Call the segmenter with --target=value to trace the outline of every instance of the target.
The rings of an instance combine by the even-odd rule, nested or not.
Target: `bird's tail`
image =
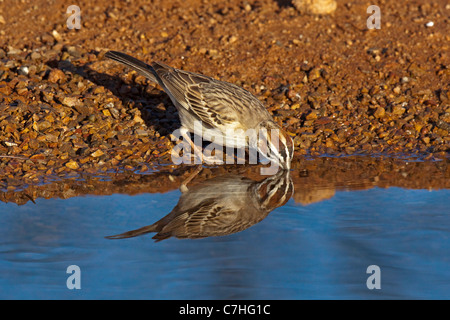
[[[105,55],[105,57],[118,62],[138,72],[152,81],[156,83],[159,83],[155,72],[152,66],[145,63],[133,57],[128,55],[121,52],[113,51],[108,51]]]

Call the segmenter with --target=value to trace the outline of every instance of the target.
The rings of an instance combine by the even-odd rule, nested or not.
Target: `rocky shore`
[[[381,30],[368,30],[366,26],[367,15],[364,1],[340,2],[332,15],[301,14],[289,2],[264,0],[258,1],[206,1],[134,1],[133,6],[121,1],[80,2],[82,24],[79,30],[66,28],[66,3],[62,1],[4,1],[0,6],[0,190],[11,191],[25,184],[39,184],[55,177],[108,174],[112,172],[154,172],[162,165],[171,166],[170,150],[173,146],[170,135],[179,125],[176,110],[161,88],[135,73],[102,58],[107,49],[124,51],[145,61],[158,60],[178,68],[201,73],[240,85],[254,94],[265,104],[276,120],[293,135],[296,158],[350,155],[408,157],[421,160],[448,159],[450,154],[450,6],[444,0],[407,3],[385,2],[381,7],[383,17]]]

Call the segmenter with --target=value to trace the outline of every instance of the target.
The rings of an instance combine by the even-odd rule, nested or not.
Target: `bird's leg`
[[[203,162],[201,161],[204,161],[209,164],[213,164],[217,163],[217,158],[214,156],[205,156],[203,153],[202,149],[194,143],[190,137],[189,131],[185,128],[184,127],[180,128],[180,132],[184,140],[188,143],[189,143],[194,152],[194,164],[199,164]],[[200,161],[195,161],[198,159]]]
[[[202,165],[197,165],[196,169],[183,181],[182,182],[180,186],[180,190],[183,194],[184,193],[188,191],[187,184],[191,182],[201,171],[202,169]]]
[[[184,140],[185,141],[190,145],[194,152],[194,164],[200,164],[202,161],[202,150],[197,147],[190,137],[189,131],[186,128],[182,127],[180,128],[180,132]],[[199,161],[197,161],[195,160],[199,159]]]

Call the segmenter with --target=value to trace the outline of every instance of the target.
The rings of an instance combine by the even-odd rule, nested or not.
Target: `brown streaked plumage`
[[[258,182],[241,176],[233,175],[209,179],[201,184],[188,188],[184,184],[180,189],[182,193],[178,203],[170,213],[158,221],[151,225],[117,235],[106,237],[110,239],[119,239],[135,237],[152,232],[158,233],[152,238],[158,241],[172,237],[193,239],[214,236],[222,236],[242,231],[263,220],[272,210],[285,204],[294,193],[292,181],[288,170],[279,170],[277,174]]]
[[[203,130],[212,129],[215,135],[222,137],[222,141],[227,143],[226,130],[241,130],[245,131],[252,129],[259,133],[262,128],[268,131],[263,142],[259,141],[250,146],[246,138],[233,137],[233,143],[236,148],[249,147],[262,151],[263,146],[269,151],[266,157],[288,170],[293,154],[293,143],[291,137],[275,123],[271,115],[259,100],[251,93],[233,84],[217,80],[210,77],[195,73],[176,69],[159,62],[148,64],[121,52],[110,51],[105,54],[107,58],[117,61],[137,71],[151,80],[159,84],[169,96],[177,109],[180,117],[183,132],[194,132],[194,122],[201,121]],[[270,141],[270,131],[277,131],[277,139]]]

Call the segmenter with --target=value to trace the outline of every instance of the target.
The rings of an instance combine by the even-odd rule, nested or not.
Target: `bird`
[[[116,235],[105,237],[109,239],[122,239],[135,237],[153,232],[157,233],[152,237],[156,242],[173,237],[184,239],[196,239],[215,236],[222,236],[232,234],[244,230],[265,219],[270,212],[279,207],[285,205],[294,193],[294,189],[289,170],[279,170],[276,174],[258,181],[236,174],[227,174],[212,178],[188,188],[185,181],[180,187],[181,195],[177,204],[170,213],[151,225]],[[191,180],[192,176],[186,180]]]
[[[252,150],[256,150],[273,164],[289,170],[294,150],[293,141],[289,134],[278,125],[263,104],[250,92],[234,84],[212,78],[201,74],[177,69],[156,61],[148,64],[124,53],[116,51],[108,51],[104,56],[109,59],[116,61],[136,71],[155,83],[159,84],[168,95],[178,112],[181,124],[180,131],[182,138],[192,145],[190,134],[195,132],[195,123],[201,123],[203,133],[206,140],[211,141],[211,136],[218,137],[214,142],[219,141],[218,145],[231,144],[235,148],[248,148]],[[243,135],[239,132],[257,133],[257,139]],[[230,132],[238,132],[239,134],[230,135]]]

